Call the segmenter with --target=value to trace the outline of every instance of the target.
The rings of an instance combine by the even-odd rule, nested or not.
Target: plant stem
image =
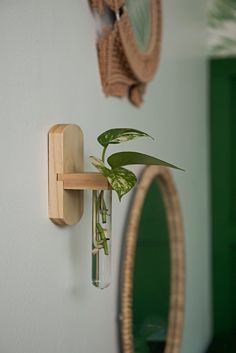
[[[99,195],[99,203],[98,201],[99,209],[100,214],[101,212],[102,219],[102,223],[106,223],[107,221],[107,210],[108,212],[104,198],[104,190],[102,190]]]
[[[99,198],[99,209],[102,216],[102,223],[106,223],[107,219],[107,210],[104,198],[104,191],[103,189],[100,193]],[[102,154],[102,162],[105,163],[105,155],[108,145],[107,145],[105,146],[104,146]]]
[[[104,146],[102,154],[102,160],[104,164],[105,161],[105,155],[108,145]]]
[[[103,189],[100,193],[99,198],[99,210],[101,213],[102,218],[102,222],[105,223],[107,222],[107,210],[104,198],[104,191]],[[97,225],[97,229],[99,233],[100,237],[103,242],[103,246],[105,255],[108,255],[108,249],[106,236],[104,230],[100,224],[98,222]],[[105,155],[108,145],[104,146],[102,154],[102,161],[104,164],[105,160]]]
[[[108,248],[107,240],[103,227],[99,224],[101,223],[97,223],[96,226],[102,241],[103,241],[103,246],[105,255],[109,255]]]

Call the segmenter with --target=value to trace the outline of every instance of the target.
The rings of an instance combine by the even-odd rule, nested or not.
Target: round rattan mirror
[[[177,191],[171,173],[167,168],[156,166],[149,166],[144,169],[134,196],[125,234],[123,252],[121,263],[119,312],[119,325],[121,353],[179,353],[181,346],[184,311],[184,292],[185,280],[184,257],[184,240],[181,214]],[[147,207],[149,202],[152,202],[147,213]],[[148,227],[145,226],[145,222],[149,222]]]
[[[108,96],[127,96],[134,105],[138,106],[142,103],[142,99],[147,83],[153,79],[159,63],[160,56],[162,20],[161,11],[161,0],[90,0],[93,7],[102,14],[106,8],[112,11],[113,19],[111,26],[106,25],[102,34],[99,38],[97,43],[101,80],[104,93]]]
[[[160,0],[125,0],[125,9],[118,23],[118,27],[123,48],[128,62],[135,76],[142,83],[147,83],[153,79],[159,61],[160,53],[161,31],[161,4]]]

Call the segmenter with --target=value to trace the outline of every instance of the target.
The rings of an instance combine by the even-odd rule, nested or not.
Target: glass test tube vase
[[[92,282],[94,286],[98,288],[103,289],[109,286],[111,281],[111,247],[112,213],[112,190],[93,190],[92,193]]]

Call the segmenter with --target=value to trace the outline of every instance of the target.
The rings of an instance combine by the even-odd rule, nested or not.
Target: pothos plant
[[[113,154],[106,158],[106,153],[109,145],[118,144],[122,143],[142,137],[147,137],[153,139],[149,134],[135,129],[127,128],[115,128],[106,131],[100,135],[99,135],[97,139],[99,143],[103,148],[101,158],[98,158],[94,156],[90,156],[90,161],[98,170],[101,174],[105,176],[112,187],[118,195],[119,200],[133,188],[137,181],[136,175],[130,170],[123,167],[130,165],[160,165],[177,169],[181,169],[176,166],[152,156],[138,152],[130,151],[118,152]],[[96,227],[99,238],[96,243],[97,244],[93,252],[95,254],[103,247],[105,255],[108,255],[107,239],[109,239],[106,235],[106,231],[100,223],[96,223]],[[102,223],[106,225],[108,212],[104,198],[104,191],[100,191],[97,202],[98,210],[101,216]]]

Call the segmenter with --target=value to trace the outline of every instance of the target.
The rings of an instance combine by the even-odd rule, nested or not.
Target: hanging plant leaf
[[[117,168],[128,165],[136,165],[140,164],[145,165],[160,165],[177,169],[182,170],[184,170],[176,166],[169,163],[148,155],[137,152],[119,152],[111,155],[107,160],[112,169]]]
[[[100,144],[105,147],[109,145],[110,144],[117,144],[131,140],[141,137],[149,137],[153,139],[151,136],[144,132],[135,129],[127,128],[114,128],[116,129],[111,129],[106,131],[100,135],[99,135],[97,139]]]
[[[131,190],[136,183],[137,179],[134,173],[124,168],[120,168],[108,169],[101,160],[93,156],[90,156],[89,158],[91,162],[98,170],[101,174],[105,176],[112,187],[117,193],[119,200],[127,193]]]
[[[89,158],[91,162],[94,166],[95,167],[97,168],[100,173],[106,177],[109,175],[110,169],[108,169],[100,159],[96,157],[92,156],[89,157]]]
[[[113,188],[117,193],[119,200],[127,193],[133,188],[137,181],[137,179],[134,173],[124,168],[115,168],[110,171],[108,176],[107,178],[109,182]]]

